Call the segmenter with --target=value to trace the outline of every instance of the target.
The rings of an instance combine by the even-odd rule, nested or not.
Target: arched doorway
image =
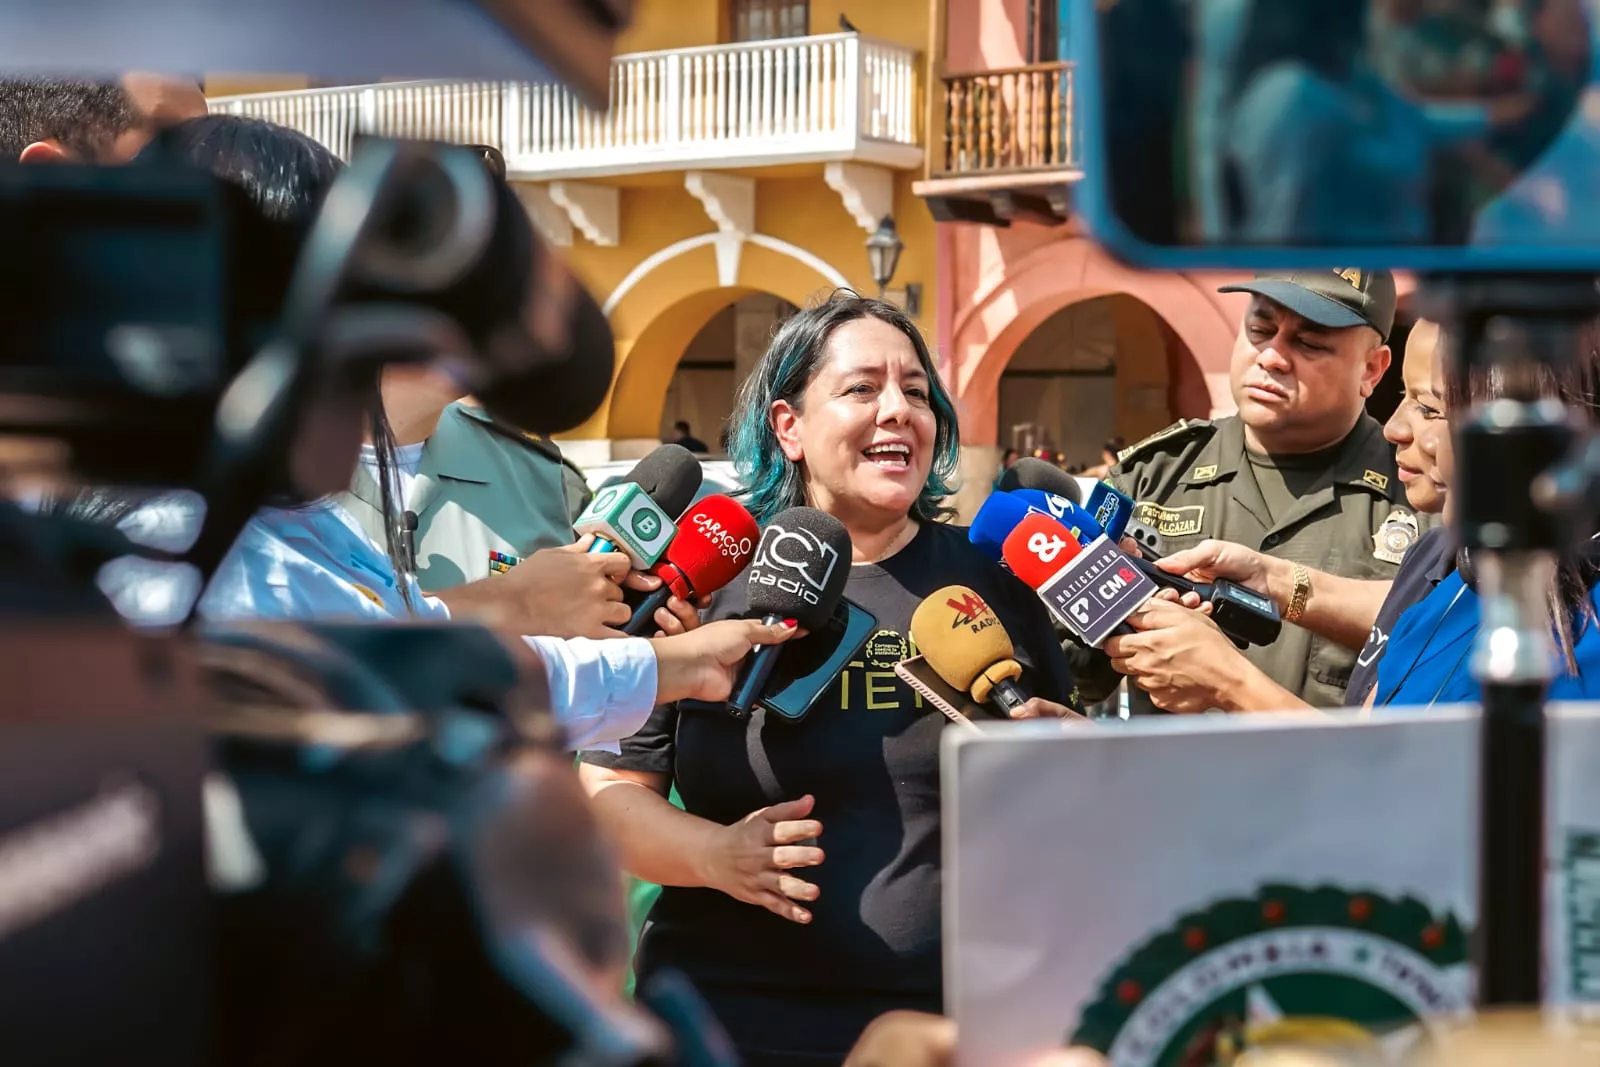
[[[686,348],[668,385],[662,407],[659,433],[664,440],[673,436],[675,423],[686,422],[693,434],[705,442],[716,455],[726,452],[724,435],[737,392],[783,321],[799,309],[784,299],[765,293],[752,293],[732,302],[712,316]]]
[[[1072,303],[1048,316],[1019,344],[1000,375],[998,385],[998,445],[1026,452],[1041,448],[1064,455],[1068,465],[1088,466],[1098,463],[1104,442],[1115,437],[1134,440],[1169,424],[1175,417],[1207,415],[1210,401],[1196,375],[1184,373],[1194,357],[1153,309],[1128,294],[1108,294]]]
[[[631,343],[611,395],[608,424],[613,439],[644,444],[664,438],[679,419],[690,422],[694,433],[716,451],[724,422],[731,411],[737,388],[754,364],[778,324],[796,309],[792,302],[762,290],[745,287],[729,287],[701,291],[679,301],[656,316]]]

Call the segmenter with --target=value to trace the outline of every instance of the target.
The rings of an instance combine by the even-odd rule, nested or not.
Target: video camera
[[[0,1041],[9,1064],[98,1062],[128,1057],[169,1064],[479,1063],[627,1065],[724,1062],[694,993],[667,979],[625,1002],[617,979],[631,954],[619,871],[600,840],[548,706],[541,665],[477,627],[250,624],[170,633],[128,630],[93,586],[97,567],[130,544],[102,526],[0,504],[0,670],[9,690],[0,717]],[[531,434],[570,430],[600,405],[610,385],[614,349],[603,312],[580,286],[550,283],[558,269],[483,147],[363,139],[310,226],[266,219],[236,187],[166,158],[159,140],[133,166],[0,166],[0,231],[9,237],[0,313],[0,484],[58,492],[74,486],[193,489],[205,500],[204,524],[192,549],[168,558],[209,574],[262,503],[303,501],[348,485],[360,432],[310,466],[289,462],[311,419],[335,417],[357,432],[366,410],[347,399],[373,393],[384,366],[430,361],[501,421]],[[615,33],[596,5],[487,5],[520,40],[558,46],[563,69],[594,96],[596,45]]]

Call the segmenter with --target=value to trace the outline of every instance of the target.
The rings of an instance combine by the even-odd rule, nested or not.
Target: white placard
[[[1431,1021],[1469,1009],[1472,993],[1468,938],[1475,919],[1478,744],[1476,708],[1451,708],[1377,719],[1313,716],[1155,718],[1089,727],[1031,723],[974,734],[948,732],[944,752],[946,996],[960,1027],[962,1067],[1003,1067],[1078,1036],[1107,1047],[1113,1067],[1210,1063],[1214,1050],[1290,1037],[1341,1044],[1375,1042],[1397,1055],[1426,1033]],[[1559,1003],[1600,1001],[1600,707],[1570,704],[1551,709],[1549,772],[1548,998]]]

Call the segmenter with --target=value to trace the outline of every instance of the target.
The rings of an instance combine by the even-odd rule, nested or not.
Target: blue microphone
[[[1126,532],[1134,511],[1134,502],[1110,484],[1102,481],[1096,484],[1089,495],[1086,508],[1112,541],[1120,541]]]
[[[1069,529],[1080,544],[1086,545],[1106,533],[1089,512],[1075,502],[1057,495],[1030,489],[1018,489],[1009,494],[1026,505],[1030,511],[1046,515]]]
[[[1027,503],[1008,492],[995,492],[988,497],[973,520],[968,533],[970,543],[977,548],[987,557],[996,562],[1003,561],[1003,544],[1012,531],[1031,511]]]

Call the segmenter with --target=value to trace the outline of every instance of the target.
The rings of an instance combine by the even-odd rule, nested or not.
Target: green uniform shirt
[[[491,552],[517,560],[539,549],[572,543],[572,507],[581,509],[586,486],[553,443],[499,424],[480,408],[459,402],[447,406],[425,447],[408,506],[418,517],[415,541],[418,581],[425,592],[434,592],[490,576]],[[385,543],[378,482],[364,465],[358,469],[351,490],[336,497],[376,542]]]
[[[1230,541],[1330,573],[1358,579],[1392,579],[1404,552],[1417,537],[1422,521],[1405,502],[1392,447],[1384,440],[1380,424],[1365,414],[1319,475],[1293,470],[1290,481],[1304,490],[1273,519],[1246,456],[1244,424],[1235,416],[1212,421],[1182,421],[1123,451],[1107,479],[1135,502],[1134,518],[1159,532],[1169,555],[1210,538]],[[1346,685],[1357,653],[1286,622],[1280,637],[1271,647],[1247,649],[1245,655],[1274,680],[1315,707],[1342,707]],[[1116,685],[1105,657],[1096,654],[1079,681],[1089,699],[1100,699]],[[1146,694],[1130,686],[1130,702],[1135,713],[1155,711]]]

